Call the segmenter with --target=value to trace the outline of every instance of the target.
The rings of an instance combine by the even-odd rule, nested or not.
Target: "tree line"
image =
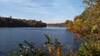
[[[12,16],[8,17],[1,17],[0,15],[0,27],[46,27],[47,25],[47,24],[41,21],[32,20],[28,20],[22,19],[12,18]]]

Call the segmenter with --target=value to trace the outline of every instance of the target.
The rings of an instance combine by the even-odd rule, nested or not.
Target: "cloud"
[[[55,18],[51,19],[44,19],[43,21],[47,23],[61,23],[66,21],[60,18],[56,19],[58,18],[53,19]]]
[[[0,7],[3,7],[1,8],[0,9],[1,13],[0,14],[1,15],[16,16],[26,18],[24,17],[29,18],[34,18],[34,17],[39,19],[37,20],[45,20],[46,18],[46,21],[49,20],[47,21],[51,20],[55,20],[62,21],[67,19],[65,18],[72,18],[82,12],[82,9],[81,11],[82,8],[79,8],[80,3],[78,2],[77,1],[79,0],[75,1],[75,2],[72,0],[0,0]]]

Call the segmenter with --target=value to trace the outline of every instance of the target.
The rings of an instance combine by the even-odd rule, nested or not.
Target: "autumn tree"
[[[75,17],[74,21],[72,21],[67,20],[65,24],[66,24],[66,26],[68,29],[69,30],[74,33],[76,33],[74,34],[78,36],[76,37],[81,37],[79,38],[84,39],[84,43],[83,41],[81,45],[80,44],[79,52],[79,56],[99,56],[100,54],[100,0],[83,0],[84,2],[87,6],[85,10],[86,11],[82,11],[84,12],[80,15]],[[71,22],[72,24],[69,23]]]

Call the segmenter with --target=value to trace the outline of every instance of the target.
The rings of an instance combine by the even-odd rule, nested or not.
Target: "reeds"
[[[13,55],[12,54],[8,56],[86,56],[87,55],[88,56],[89,55],[96,56],[94,55],[99,56],[100,54],[100,41],[93,42],[93,41],[84,42],[83,45],[82,44],[79,48],[79,51],[74,51],[72,48],[68,47],[70,48],[67,47],[68,50],[65,51],[65,54],[63,54],[64,52],[63,51],[64,45],[60,44],[62,43],[57,40],[59,39],[55,39],[53,42],[50,35],[49,37],[48,33],[47,35],[46,33],[45,36],[47,40],[44,44],[45,45],[41,48],[40,48],[32,43],[33,42],[25,41],[24,42],[19,44],[19,47],[17,51],[13,53]]]

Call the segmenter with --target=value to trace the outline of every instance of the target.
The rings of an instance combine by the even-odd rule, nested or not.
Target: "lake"
[[[39,47],[43,45],[41,44],[44,44],[46,40],[45,36],[44,35],[45,33],[51,35],[52,36],[51,39],[55,39],[56,38],[64,45],[69,45],[71,47],[75,47],[75,42],[73,37],[74,37],[73,33],[70,32],[66,30],[66,28],[52,27],[49,27],[45,28],[0,28],[0,52],[1,52],[5,53],[15,49],[17,48],[19,43],[21,43],[25,40],[30,41],[36,43],[36,45]]]

